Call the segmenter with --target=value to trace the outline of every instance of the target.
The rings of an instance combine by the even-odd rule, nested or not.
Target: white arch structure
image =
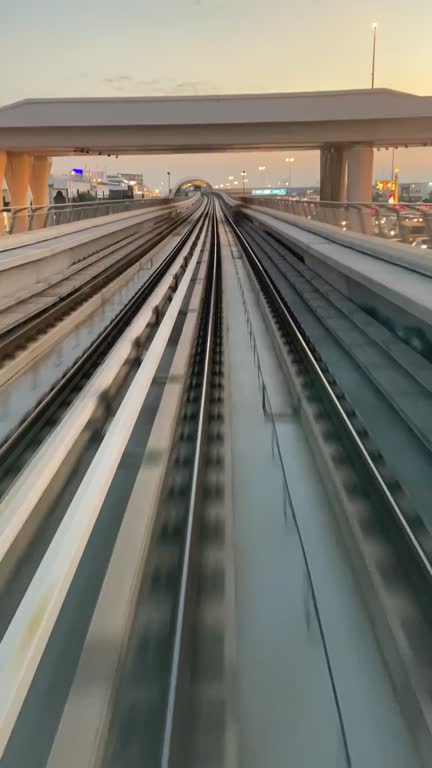
[[[203,189],[212,189],[212,185],[208,182],[202,179],[193,177],[186,177],[175,184],[172,189],[171,193],[172,197],[179,193],[181,189],[187,189],[193,187],[199,187]]]

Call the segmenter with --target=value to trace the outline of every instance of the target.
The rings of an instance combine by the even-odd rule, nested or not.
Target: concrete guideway
[[[342,413],[354,432],[355,413],[343,411],[345,388],[330,407],[318,375],[314,382],[304,339],[289,320],[294,313],[305,331],[294,296],[288,296],[284,316],[259,270],[265,269],[283,294],[276,272],[262,255],[270,234],[258,233],[249,249],[242,233],[253,228],[250,221],[236,228],[215,199],[175,252],[166,270],[110,348],[107,356],[60,415],[4,498],[0,547],[0,580],[7,575],[12,598],[1,605],[0,747],[5,768],[33,762],[35,768],[79,765],[84,768],[161,763],[155,756],[160,730],[163,744],[188,741],[190,768],[273,768],[322,766],[326,768],[418,768],[417,746],[428,761],[428,695],[422,722],[412,698],[429,690],[429,651],[418,652],[416,632],[424,601],[412,597],[396,567],[396,578],[388,578],[391,556],[407,552],[382,541],[375,487],[349,452],[330,426]],[[292,267],[291,279],[340,330],[342,319],[330,303],[341,297],[310,267],[286,252],[280,241],[291,234],[318,263],[329,266],[332,249],[360,261],[359,251],[259,211],[251,211],[267,231],[276,226],[281,267]],[[39,532],[38,507],[46,518],[56,517],[41,547],[26,525]],[[21,546],[24,552],[26,575],[8,568]],[[368,259],[388,270],[396,266],[365,253],[360,269],[367,271]],[[409,644],[408,658],[393,659],[398,641]],[[183,598],[170,604],[166,594],[178,584]],[[348,317],[359,320],[348,298],[340,298]],[[174,644],[164,632],[167,626],[181,627]],[[338,275],[334,260],[334,281],[349,286],[347,274]],[[115,519],[107,546],[106,523],[115,509]],[[167,741],[164,737],[173,711],[176,725]],[[128,667],[131,635],[137,665]],[[379,631],[391,613],[388,629],[387,645]],[[166,667],[175,698],[165,694]],[[402,672],[393,689],[391,684],[399,661]],[[195,567],[187,572],[192,540]],[[370,455],[373,469],[381,468],[380,457]],[[316,350],[323,348],[324,321]],[[383,515],[392,516],[382,498]],[[79,458],[82,467],[71,481]],[[343,526],[357,531],[350,538]],[[177,638],[192,636],[186,645]]]
[[[126,445],[133,429],[189,287],[200,253],[198,245],[193,253],[151,344],[122,402],[108,428],[99,450],[93,460],[22,600],[3,638],[0,648],[4,678],[1,686],[0,707],[0,751],[3,752],[46,646],[87,542],[93,529]],[[43,487],[50,483],[97,405],[101,392],[106,388],[107,380],[116,376],[123,361],[129,356],[135,340],[150,322],[153,315],[155,296],[143,308],[87,389],[68,413],[68,417],[50,437],[25,473],[17,480],[26,503],[20,505],[20,515],[14,514],[10,503],[4,499],[8,512],[3,518],[2,545],[4,555],[19,534],[22,526],[37,502],[37,492],[43,493]],[[178,271],[185,258],[184,250],[155,293],[165,294],[171,285],[174,271]],[[14,660],[19,652],[22,663],[18,672]],[[17,501],[19,494],[16,489],[11,493]],[[35,623],[35,605],[39,606]],[[68,428],[66,421],[72,422]]]
[[[0,254],[0,273],[2,277],[0,292],[0,310],[15,305],[19,302],[36,296],[80,269],[85,261],[105,248],[112,247],[123,238],[143,233],[144,228],[160,221],[165,217],[167,222],[178,214],[192,212],[199,204],[199,198],[180,200],[172,206],[163,206],[107,217],[96,223],[95,220],[80,224],[69,225],[32,236],[12,236],[5,241],[1,239]]]
[[[190,225],[188,220],[159,245],[122,273],[102,290],[90,298],[51,328],[30,342],[16,355],[3,363],[0,367],[0,442],[18,426],[23,418],[31,411],[90,346],[134,295],[169,254]],[[15,402],[13,408],[9,407],[11,402]]]
[[[370,419],[358,421],[356,407],[352,407],[346,381],[340,381],[335,374],[333,362],[321,357],[323,338],[312,338],[294,295],[286,296],[279,278],[267,264],[263,265],[263,251],[253,250],[237,228],[244,253],[270,309],[262,302],[263,309],[278,345],[287,373],[287,381],[297,401],[302,421],[318,463],[357,576],[404,715],[409,723],[424,765],[428,767],[430,760],[431,719],[428,672],[431,662],[426,662],[424,651],[430,647],[430,604],[428,598],[432,581],[432,567],[430,559],[430,534],[419,515],[414,514],[399,482],[388,473],[385,462],[368,440]],[[316,329],[321,330],[321,320],[317,317]],[[351,447],[343,447],[347,438]]]
[[[319,595],[319,604],[338,689],[353,767],[367,764],[372,768],[415,768],[418,764],[415,750],[402,716],[354,578],[348,556],[338,532],[333,505],[327,495],[305,433],[299,407],[287,391],[286,375],[276,354],[273,338],[265,324],[255,290],[236,245],[231,242],[224,263],[225,307],[232,450],[233,498],[236,577],[239,738],[239,765],[243,768],[282,768],[291,762],[296,766],[318,765],[328,768],[345,764],[316,626],[308,621],[305,578],[296,538],[290,522],[284,523],[281,475],[272,451],[271,424],[262,412],[258,375],[233,265],[236,261],[254,326],[262,367],[276,419],[277,429],[296,513],[299,517]]]
[[[284,237],[311,267],[344,293],[347,297],[357,301],[355,289],[356,284],[365,288],[364,300],[384,313],[393,307],[404,315],[413,317],[413,321],[428,327],[432,327],[432,302],[431,295],[432,263],[430,258],[411,247],[399,244],[389,244],[378,238],[342,231],[333,226],[309,221],[297,216],[254,205],[243,209],[247,215],[278,235]]]
[[[118,680],[138,600],[139,586],[150,547],[157,510],[161,498],[182,400],[187,382],[194,340],[203,298],[208,260],[205,255],[201,260],[192,298],[186,311],[187,315],[156,418],[123,520],[85,643],[78,667],[46,768],[74,768],[78,762],[81,768],[92,768],[102,760],[110,726]],[[90,674],[96,647],[105,648],[109,637],[108,652],[102,653],[103,661],[95,675]],[[76,740],[80,733],[78,752]]]

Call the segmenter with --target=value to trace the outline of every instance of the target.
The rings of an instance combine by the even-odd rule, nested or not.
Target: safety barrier
[[[275,209],[310,220],[335,226],[344,231],[350,231],[379,237],[390,242],[400,242],[424,249],[432,249],[432,204],[399,204],[395,205],[380,203],[346,203],[302,200],[296,200],[286,197],[269,198],[265,196],[243,196],[235,199],[244,203]]]
[[[143,200],[102,200],[91,202],[62,204],[45,206],[7,207],[0,208],[0,234],[13,234],[17,232],[24,232],[113,214],[131,211],[163,204],[173,204],[173,200],[169,198],[155,198]]]

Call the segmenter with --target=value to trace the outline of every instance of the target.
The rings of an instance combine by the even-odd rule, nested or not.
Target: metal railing
[[[170,198],[155,198],[143,200],[100,200],[92,202],[56,204],[46,206],[0,207],[0,235],[31,231],[53,226],[104,216],[141,209],[163,204],[169,205],[175,202]]]
[[[426,249],[432,249],[432,204],[427,203],[407,204],[403,203],[395,205],[380,203],[343,203],[319,201],[295,200],[285,197],[270,198],[263,196],[243,196],[236,199],[244,203],[275,209],[281,212],[295,215],[305,219],[338,227],[341,231],[349,231],[382,238],[390,242],[398,242]]]

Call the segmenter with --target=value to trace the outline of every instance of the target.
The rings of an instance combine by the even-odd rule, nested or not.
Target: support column
[[[347,152],[348,175],[347,180],[347,202],[353,202],[370,203],[372,199],[373,167],[373,148],[368,146],[351,147]]]
[[[22,153],[8,152],[5,175],[10,197],[10,203],[12,208],[25,208],[27,205],[27,196],[29,185],[32,162],[33,158],[28,153]],[[27,230],[28,226],[28,216],[24,213],[16,217],[14,224],[14,232],[22,232]]]
[[[5,174],[7,155],[4,150],[0,150],[0,210],[3,206],[3,182]],[[2,213],[0,213],[0,235],[4,234],[6,230],[5,226],[4,217]]]
[[[48,184],[52,163],[51,157],[42,156],[34,156],[30,176],[30,187],[32,198],[32,207],[42,207],[46,208],[48,205]],[[37,229],[44,225],[46,214],[46,210],[42,210],[35,213],[33,217],[32,228]]]
[[[320,200],[326,202],[341,202],[345,200],[346,180],[346,165],[345,150],[343,146],[326,146],[321,148],[320,177]]]

